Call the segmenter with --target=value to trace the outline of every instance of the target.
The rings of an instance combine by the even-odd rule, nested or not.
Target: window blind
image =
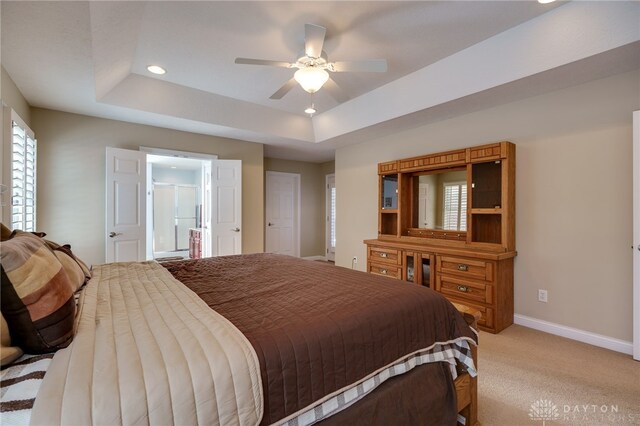
[[[12,193],[11,202],[11,226],[13,230],[18,229],[26,231],[36,231],[36,160],[37,142],[31,130],[15,121],[12,121],[11,162],[11,189]]]
[[[330,189],[330,248],[332,252],[335,251],[336,243],[336,189],[334,185]]]

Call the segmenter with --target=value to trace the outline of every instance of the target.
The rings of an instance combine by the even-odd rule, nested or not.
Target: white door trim
[[[193,152],[175,150],[141,146],[140,145],[139,150],[148,154],[171,157],[175,157],[195,159],[200,160],[213,160],[218,159],[218,155]]]
[[[147,187],[146,192],[147,196],[146,239],[146,243],[147,259],[154,259],[153,248],[153,198],[152,163],[147,162]],[[148,155],[153,155],[158,156],[184,158],[210,162],[218,159],[218,155],[168,149],[140,146],[138,150]],[[212,236],[210,230],[204,232],[203,237],[202,256],[211,256],[211,251],[212,243],[211,238]],[[204,205],[205,193],[205,186],[203,182],[201,189],[201,195]],[[209,205],[207,210],[211,210],[213,206]],[[202,227],[207,228],[203,223]]]
[[[640,361],[640,111],[633,111],[633,152],[632,156],[633,170],[633,239],[632,243],[633,255],[632,254],[633,262],[633,359]]]
[[[300,233],[301,211],[301,175],[297,173],[291,173],[271,171],[266,171],[265,192],[266,194],[267,182],[270,176],[284,176],[293,177],[295,181],[297,202],[295,204],[296,212],[294,216],[295,223],[294,226],[295,235],[294,240],[294,253],[296,257],[300,257]],[[264,225],[265,239],[265,248],[266,246],[266,240],[268,221],[266,210],[266,201],[265,203],[265,221]]]

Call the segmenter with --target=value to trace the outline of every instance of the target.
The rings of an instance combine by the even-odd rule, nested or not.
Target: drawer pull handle
[[[389,257],[388,256],[388,254],[386,253],[380,253],[380,257],[385,258]]]
[[[470,290],[467,286],[459,285],[458,284],[457,288],[459,291],[467,293],[471,291]]]
[[[379,271],[383,274],[387,274],[387,269],[382,269]]]
[[[460,271],[468,271],[468,265],[464,264],[458,264],[457,270],[458,269]]]

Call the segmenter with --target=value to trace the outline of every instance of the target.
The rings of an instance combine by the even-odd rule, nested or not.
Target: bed
[[[478,315],[462,306],[455,307],[439,294],[418,286],[318,262],[271,254],[255,254],[162,263],[150,262],[122,263],[94,266],[89,282],[81,288],[74,321],[73,341],[50,358],[29,415],[32,424],[325,424],[455,424],[459,421],[471,426],[477,424],[475,357],[476,333],[472,327]]]

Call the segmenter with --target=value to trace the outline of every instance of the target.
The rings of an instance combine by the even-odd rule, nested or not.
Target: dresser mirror
[[[412,177],[413,213],[412,222],[413,228],[459,231],[466,231],[467,227],[467,174],[466,167],[460,168],[417,173]]]

